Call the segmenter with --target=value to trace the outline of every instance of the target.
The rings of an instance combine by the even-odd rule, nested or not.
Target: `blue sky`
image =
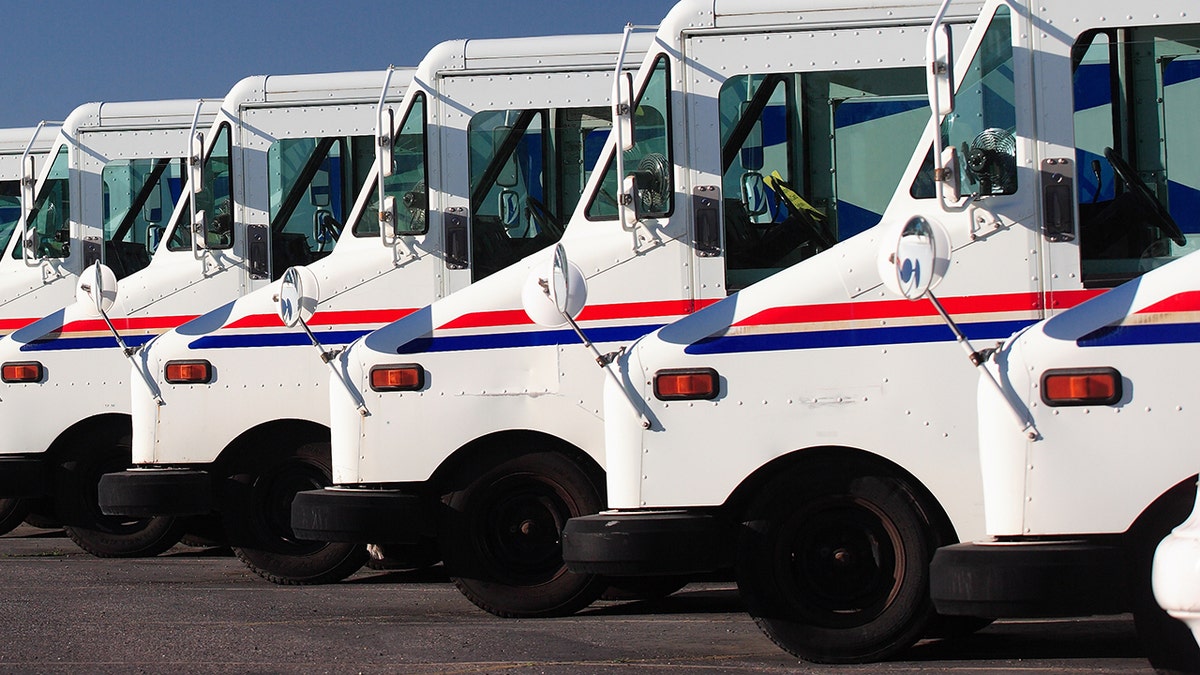
[[[444,39],[619,32],[625,23],[657,24],[673,4],[673,0],[499,0],[367,1],[361,0],[292,0],[287,2],[246,0],[48,0],[39,2],[5,2],[3,49],[7,71],[0,101],[0,127],[32,126],[42,119],[62,119],[83,102],[174,98],[221,97],[240,79],[249,75],[384,69],[389,65],[416,65],[429,48]]]

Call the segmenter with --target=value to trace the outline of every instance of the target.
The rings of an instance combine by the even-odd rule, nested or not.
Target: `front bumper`
[[[41,496],[49,493],[50,479],[49,465],[45,456],[37,455],[35,456],[10,456],[0,457],[0,498]]]
[[[616,576],[670,575],[712,572],[732,566],[736,526],[716,514],[684,511],[662,511],[658,512],[610,512],[569,519],[563,533],[563,557],[569,569],[578,573],[591,573]]]
[[[291,524],[294,535],[301,539],[332,542],[395,543],[408,543],[432,535],[436,530],[435,512],[430,502],[421,496],[394,490],[344,488],[332,487],[319,490],[304,491],[297,494],[291,506]]]
[[[214,511],[214,482],[210,472],[195,469],[166,468],[162,469],[134,469],[102,475],[98,489],[99,505],[103,514],[140,517],[202,515]]]
[[[984,542],[959,544],[938,549],[931,564],[931,595],[938,613],[996,618],[1011,617],[1059,617],[1122,613],[1130,609],[1132,574],[1126,548],[1118,544],[1083,540],[1001,543]]]

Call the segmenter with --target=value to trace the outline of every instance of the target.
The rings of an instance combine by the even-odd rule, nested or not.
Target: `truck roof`
[[[451,71],[494,72],[512,72],[581,69],[611,69],[620,50],[622,38],[620,34],[593,34],[518,38],[451,40],[435,45],[422,60],[418,70],[427,78],[433,78],[438,73]],[[639,62],[652,40],[652,36],[635,34],[630,40],[629,53],[636,58],[626,59],[631,65]]]
[[[61,127],[65,133],[91,128],[120,129],[145,129],[167,127],[177,128],[190,126],[195,115],[198,99],[173,99],[167,100],[120,102],[91,102],[78,106],[67,118]],[[215,100],[203,102],[201,109],[202,116],[207,116],[205,127],[219,109],[219,101]]]
[[[261,104],[268,105],[286,103],[292,105],[362,102],[377,103],[386,74],[384,70],[284,75],[257,75],[244,78],[234,85],[224,99],[222,107],[229,110]],[[389,98],[400,99],[415,70],[410,68],[395,69],[389,89]]]
[[[773,29],[784,30],[801,23],[807,26],[845,27],[877,24],[885,21],[890,24],[907,18],[919,25],[927,25],[942,3],[929,0],[809,0],[803,3],[792,0],[680,0],[668,13],[661,23],[659,36],[676,36],[699,29],[732,30],[752,28],[769,32]],[[946,15],[952,19],[973,18],[978,15],[983,2],[952,3]]]
[[[0,155],[22,155],[27,147],[37,127],[25,127],[23,128],[10,128],[0,129]],[[47,152],[51,148],[59,127],[55,124],[47,124],[40,132],[32,149],[33,152]]]

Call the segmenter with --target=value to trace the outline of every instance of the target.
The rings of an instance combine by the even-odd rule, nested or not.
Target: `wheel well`
[[[91,437],[113,437],[132,432],[132,421],[130,415],[118,413],[107,413],[78,421],[64,431],[55,439],[47,450],[47,455],[50,461],[56,463],[69,456],[72,451],[76,448],[81,440]]]
[[[441,463],[430,478],[429,484],[440,494],[463,488],[481,464],[488,464],[523,454],[531,450],[549,450],[563,455],[583,468],[601,488],[602,494],[606,494],[605,470],[586,452],[574,445],[555,436],[532,430],[505,430],[478,438],[459,448]]]
[[[306,420],[285,419],[270,421],[247,430],[232,441],[221,452],[214,464],[223,467],[236,463],[250,454],[260,458],[271,452],[284,453],[306,443],[329,442],[330,438],[329,427]]]
[[[938,539],[934,546],[940,546],[957,543],[959,538],[950,518],[934,495],[919,479],[899,465],[883,457],[860,449],[842,446],[822,446],[797,451],[781,456],[762,466],[743,481],[726,500],[724,508],[739,519],[769,481],[784,472],[800,467],[809,467],[818,471],[830,466],[845,468],[853,465],[891,473],[903,478],[913,489],[926,518],[931,524]]]
[[[1144,510],[1126,532],[1126,536],[1137,538],[1143,535],[1160,539],[1163,530],[1169,531],[1182,522],[1190,513],[1194,506],[1197,494],[1197,475],[1193,475],[1176,484],[1161,495]]]

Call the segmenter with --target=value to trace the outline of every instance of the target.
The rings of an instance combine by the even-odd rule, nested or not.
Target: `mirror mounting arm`
[[[580,339],[584,346],[592,352],[598,365],[611,377],[637,415],[643,429],[649,429],[651,424],[641,407],[621,381],[611,366],[612,362],[626,349],[622,346],[618,351],[607,354],[601,354],[594,344],[587,336],[569,312],[563,311],[561,315]],[[550,282],[546,279],[539,279],[538,282],[546,296],[551,297]]]
[[[969,340],[944,308],[933,292],[927,290],[925,294],[954,335],[957,343],[963,348],[972,364],[983,372],[987,380],[1005,402],[1020,430],[1031,441],[1040,439],[1040,434],[1031,418],[1017,408],[991,370],[987,367],[986,363],[996,352],[999,347],[992,347],[977,351],[971,344]]]
[[[371,415],[360,392],[348,381],[343,373],[332,361],[345,351],[344,347],[333,349],[326,349],[302,317],[297,322],[309,338],[312,344],[319,352],[321,361],[329,366],[338,380],[351,396],[355,403],[357,410],[363,418]]]

